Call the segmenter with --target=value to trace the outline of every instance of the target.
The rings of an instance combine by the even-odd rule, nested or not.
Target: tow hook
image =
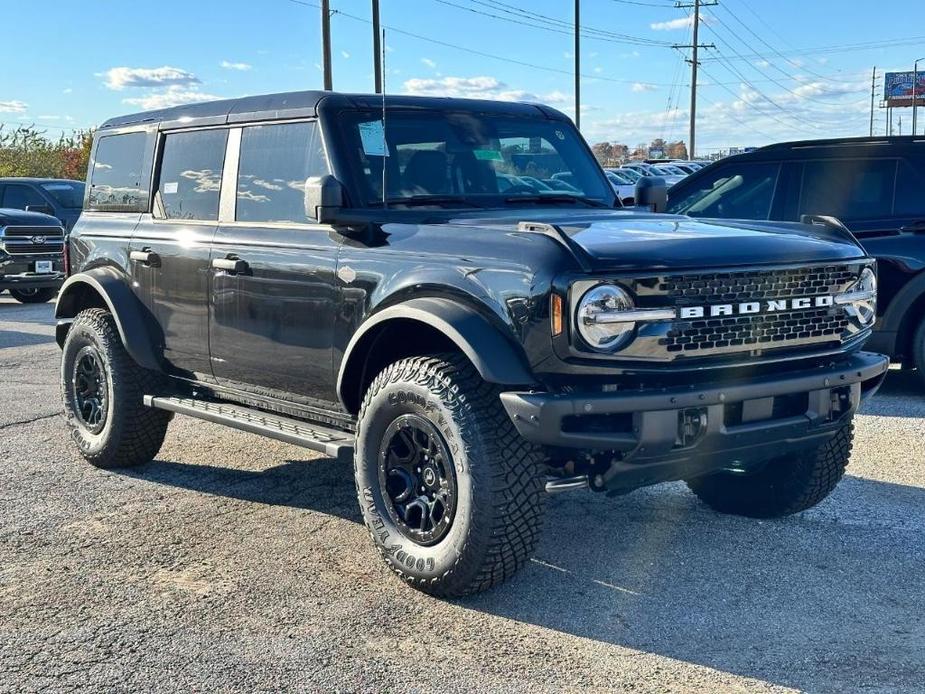
[[[590,487],[588,475],[580,475],[578,476],[559,478],[551,478],[547,479],[545,487],[546,492],[550,494],[557,494],[575,490],[586,489]]]

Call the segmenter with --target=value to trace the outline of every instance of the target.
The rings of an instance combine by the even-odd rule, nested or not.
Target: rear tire
[[[458,596],[485,590],[509,578],[529,559],[538,541],[545,499],[540,450],[520,438],[500,402],[498,388],[483,381],[472,365],[460,355],[408,358],[391,364],[374,379],[364,398],[358,418],[355,474],[359,499],[367,529],[386,564],[413,587],[438,596]],[[419,443],[415,454],[409,442]]]
[[[832,491],[841,479],[850,458],[853,440],[853,423],[849,422],[841,427],[835,435],[822,445],[797,455],[773,461],[754,473],[735,473],[723,472],[687,480],[688,486],[703,502],[718,512],[756,518],[782,517],[803,511],[819,503]]]
[[[11,296],[21,303],[28,304],[46,303],[56,295],[58,289],[52,288],[34,288],[32,289],[9,289]]]
[[[916,369],[920,384],[925,388],[925,319],[924,317],[921,324],[917,329],[913,338],[912,352],[913,354],[913,363]]]
[[[63,347],[61,378],[61,387],[67,426],[83,457],[97,468],[114,468],[136,466],[154,459],[163,442],[171,414],[145,407],[143,401],[144,394],[154,392],[160,379],[157,374],[139,367],[126,352],[111,314],[102,309],[89,309],[80,313],[71,325]]]

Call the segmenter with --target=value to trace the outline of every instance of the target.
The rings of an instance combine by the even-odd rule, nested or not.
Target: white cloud
[[[637,93],[642,93],[656,91],[659,89],[656,85],[641,82],[637,82],[632,85],[632,92]]]
[[[65,88],[61,93],[67,95],[73,93],[73,88]]]
[[[242,71],[247,71],[252,69],[252,65],[244,62],[234,62],[223,60],[220,65],[222,68],[231,70]]]
[[[215,100],[221,97],[191,89],[186,89],[182,87],[170,87],[163,91],[153,93],[140,97],[124,99],[122,103],[139,107],[143,110],[156,110],[181,105]]]
[[[434,69],[437,67],[437,63],[433,60],[425,57],[426,58],[421,58],[421,63],[432,69]]]
[[[651,23],[650,28],[656,31],[669,31],[683,29],[691,27],[693,23],[693,16],[682,17],[667,21]]]
[[[343,58],[348,59],[351,57],[351,54],[348,52],[344,50],[341,50],[341,54]]]
[[[102,74],[105,79],[106,86],[113,90],[122,90],[128,87],[187,87],[202,83],[195,75],[185,70],[168,66],[164,66],[157,68],[144,68],[114,67]]]
[[[518,101],[539,102],[551,104],[568,102],[569,98],[561,92],[554,91],[544,95],[540,95],[520,89],[513,89],[508,85],[494,77],[486,76],[462,77],[448,77],[438,78],[413,78],[404,82],[404,91],[409,94],[427,96],[442,96],[509,101]]]
[[[9,100],[7,101],[0,101],[0,112],[7,113],[23,113],[27,110],[28,106],[25,102],[17,100]]]

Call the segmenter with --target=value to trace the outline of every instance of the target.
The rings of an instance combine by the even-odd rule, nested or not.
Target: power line
[[[507,22],[540,29],[559,34],[571,35],[574,30],[574,23],[562,22],[540,15],[536,15],[537,19],[529,19],[525,17],[518,19],[477,9],[448,0],[432,0],[440,4],[479,15]],[[582,34],[585,38],[612,43],[623,43],[632,45],[653,46],[669,46],[668,42],[654,40],[622,34],[591,29],[583,29]]]
[[[390,25],[383,24],[390,32],[402,35],[439,46],[450,48],[474,55],[547,72],[572,76],[574,71],[551,67],[507,57],[436,39]],[[605,75],[581,73],[581,77],[619,84],[634,84],[640,80],[612,78]],[[367,24],[372,24],[371,20],[336,9],[331,11],[332,15],[342,17]],[[320,9],[320,5],[314,3],[307,0],[285,0],[293,4]],[[671,83],[646,82],[656,86],[671,86]]]

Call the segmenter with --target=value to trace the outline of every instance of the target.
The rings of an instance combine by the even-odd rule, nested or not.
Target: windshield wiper
[[[386,205],[397,205],[409,207],[418,206],[462,205],[477,208],[481,206],[462,196],[444,195],[413,195],[411,196],[387,198]],[[370,207],[382,207],[382,201],[378,200],[370,203]]]
[[[523,202],[532,203],[549,203],[568,202],[573,203],[580,202],[593,207],[599,207],[610,208],[607,204],[599,200],[581,196],[566,194],[540,194],[536,195],[530,195],[510,196],[503,199],[505,203]]]

